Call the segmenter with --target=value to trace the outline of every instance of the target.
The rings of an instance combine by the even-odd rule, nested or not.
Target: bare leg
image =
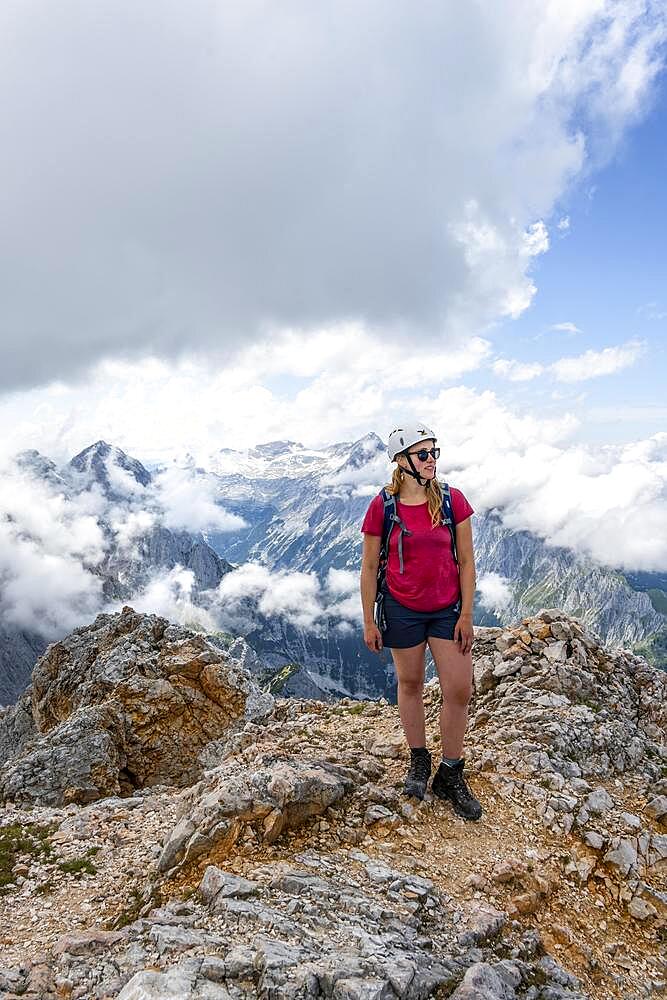
[[[442,756],[450,758],[458,758],[462,756],[463,742],[468,720],[468,706],[472,691],[472,653],[462,655],[459,644],[451,640],[430,637],[427,641],[435,662],[442,694],[442,704],[440,718]]]
[[[425,664],[424,657],[426,642],[406,649],[391,649],[398,681],[398,700],[399,714],[409,747],[425,747],[425,725],[423,695]]]

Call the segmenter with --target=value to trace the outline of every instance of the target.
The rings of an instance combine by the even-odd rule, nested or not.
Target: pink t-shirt
[[[432,526],[427,502],[416,505],[409,505],[397,501],[397,514],[413,535],[403,535],[403,550],[404,572],[400,574],[398,551],[399,528],[396,524],[390,535],[386,582],[389,592],[400,604],[417,611],[434,611],[455,603],[460,595],[458,568],[452,556],[450,531],[445,525]],[[361,532],[382,537],[384,511],[382,497],[378,495],[370,503],[361,528]],[[464,494],[450,486],[454,523],[459,524],[474,512]]]

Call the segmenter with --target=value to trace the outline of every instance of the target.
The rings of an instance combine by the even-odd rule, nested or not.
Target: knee
[[[472,695],[472,686],[470,682],[466,682],[461,684],[450,686],[443,692],[443,701],[460,709],[466,709],[470,702]]]
[[[423,679],[399,679],[398,682],[399,691],[400,693],[409,697],[421,696],[423,692],[424,683]]]

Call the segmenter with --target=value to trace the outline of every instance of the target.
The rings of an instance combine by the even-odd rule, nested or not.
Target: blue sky
[[[550,363],[563,356],[578,355],[589,349],[597,351],[635,339],[646,342],[645,353],[632,365],[616,373],[583,382],[557,386],[545,376],[526,383],[513,383],[502,395],[522,409],[539,406],[550,413],[566,407],[582,419],[576,439],[594,442],[628,441],[667,429],[667,197],[667,88],[664,74],[656,91],[654,107],[641,123],[630,128],[608,164],[584,181],[580,179],[569,196],[562,198],[558,208],[571,224],[565,232],[552,229],[550,251],[536,259],[533,271],[538,290],[529,309],[516,320],[506,320],[496,328],[492,338],[499,353],[523,362]],[[497,378],[469,376],[471,384],[498,388]],[[571,333],[554,330],[553,325],[571,322],[581,332]],[[562,393],[562,399],[550,399],[553,388]]]

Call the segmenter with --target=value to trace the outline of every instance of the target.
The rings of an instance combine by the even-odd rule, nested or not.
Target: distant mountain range
[[[153,524],[135,536],[132,548],[118,545],[103,513],[97,519],[104,534],[106,555],[93,571],[101,579],[104,601],[130,603],[157,575],[183,566],[194,574],[191,601],[201,608],[204,622],[218,584],[236,566],[253,560],[273,572],[314,573],[323,581],[331,569],[358,573],[361,541],[360,524],[373,492],[381,486],[386,471],[383,442],[373,432],[359,440],[312,451],[293,441],[267,443],[244,452],[220,449],[208,469],[186,466],[187,476],[204,476],[215,485],[216,503],[244,519],[245,527],[230,532],[173,530],[163,524],[150,488],[162,467],[145,465],[102,440],[88,447],[61,468],[35,450],[16,456],[20,468],[70,500],[94,488],[116,509],[137,509],[144,491],[153,514]],[[474,530],[478,578],[493,572],[506,580],[511,596],[501,610],[484,610],[478,602],[477,624],[505,624],[545,607],[560,607],[592,628],[610,645],[637,648],[659,665],[667,667],[667,574],[627,574],[591,563],[562,548],[553,548],[529,533],[505,529],[499,510],[475,515]],[[227,622],[224,605],[216,605],[223,645],[239,627],[270,672],[265,679],[284,692],[319,698],[345,695],[393,698],[395,681],[388,651],[380,657],[368,652],[362,642],[360,625],[332,616],[305,628],[286,615],[262,613],[251,593],[238,602]],[[0,623],[0,703],[13,701],[29,682],[30,668],[47,643],[41,635]]]

